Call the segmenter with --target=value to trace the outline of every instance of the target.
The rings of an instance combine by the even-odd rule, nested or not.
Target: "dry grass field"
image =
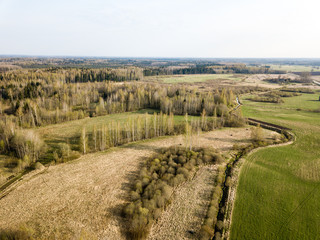
[[[153,240],[170,239],[174,239],[178,236],[181,239],[199,239],[201,235],[199,231],[203,220],[206,216],[215,181],[217,166],[215,165],[201,167],[193,178],[193,179],[187,182],[177,189],[174,194],[172,203],[163,213],[157,223],[152,228],[148,239]]]
[[[41,236],[41,239],[78,239],[85,236],[89,239],[125,239],[124,233],[125,226],[121,214],[121,209],[127,201],[129,188],[142,161],[162,148],[178,144],[184,144],[184,136],[176,137],[167,137],[134,143],[102,152],[86,155],[77,160],[63,164],[52,166],[31,177],[25,176],[18,185],[14,185],[8,194],[0,200],[0,226],[4,229],[11,229],[27,226],[34,230],[36,236]],[[176,231],[175,236],[181,239],[185,238],[185,230],[199,228],[206,209],[205,194],[210,195],[210,182],[215,173],[214,168],[206,167],[198,172],[192,180],[180,187],[174,197],[172,207],[166,210],[159,222],[159,226],[153,226],[151,235],[158,239],[166,239],[172,235],[172,231]],[[194,139],[194,146],[211,147],[218,149],[225,154],[231,150],[234,144],[245,144],[249,142],[251,130],[247,128],[226,129],[205,133]],[[174,226],[164,222],[169,216],[176,220]],[[273,132],[266,131],[266,137],[272,137]],[[176,214],[174,203],[180,205]],[[190,210],[191,205],[196,207]]]
[[[276,70],[281,70],[289,72],[304,72],[319,71],[319,67],[317,66],[298,65],[280,65],[272,64],[270,65],[271,69]]]
[[[178,83],[189,83],[206,82],[226,80],[239,81],[246,77],[246,75],[242,74],[186,74],[182,75],[163,75],[146,77],[144,80],[147,81],[153,81],[167,83],[173,84]]]
[[[258,87],[262,87],[272,89],[280,88],[284,85],[274,83],[270,83],[264,80],[272,78],[277,78],[281,75],[281,78],[288,78],[292,80],[299,78],[299,76],[295,74],[291,73],[285,74],[223,74],[200,74],[178,75],[152,76],[144,79],[147,83],[150,81],[165,84],[178,84],[188,86],[192,86],[196,87],[200,90],[206,91],[210,88],[225,87],[227,88],[236,86],[238,87],[245,86]],[[320,87],[313,84],[309,85],[298,83],[287,84],[286,87],[293,87],[297,88],[304,87],[315,89],[320,89]],[[313,76],[312,78],[319,81],[320,76]]]

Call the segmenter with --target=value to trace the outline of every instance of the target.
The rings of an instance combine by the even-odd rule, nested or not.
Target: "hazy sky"
[[[76,56],[114,56],[137,57],[320,57],[320,0],[270,0],[266,1],[254,0],[125,0],[0,0],[0,54],[53,55]]]

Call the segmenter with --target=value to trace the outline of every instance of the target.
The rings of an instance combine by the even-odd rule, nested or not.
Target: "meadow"
[[[94,117],[91,118],[89,117],[83,119],[65,122],[64,123],[48,125],[49,126],[40,127],[36,129],[39,133],[48,143],[56,141],[66,141],[67,139],[78,138],[80,135],[82,129],[85,128],[90,134],[93,130],[94,126],[98,126],[103,124],[107,124],[113,121],[120,122],[121,124],[127,122],[129,118],[134,117],[134,118],[139,117],[143,117],[147,114],[152,115],[159,112],[158,110],[150,109],[142,109],[144,110],[114,114],[110,114],[102,116]],[[175,115],[173,120],[177,123],[180,123],[186,120],[185,119],[184,116],[179,115]],[[198,116],[190,116],[188,120],[200,118]]]
[[[285,102],[280,104],[269,103],[267,102],[262,104],[256,103],[253,105],[257,108],[260,108],[265,109],[263,108],[278,109],[288,109],[295,110],[314,111],[320,109],[319,93],[314,93],[316,94],[302,94],[301,96],[297,97],[292,97],[280,98]],[[248,103],[250,106],[254,103],[250,102],[246,102],[246,106]],[[246,99],[250,96],[248,95],[247,95],[242,98]],[[249,95],[252,96],[254,95]]]
[[[164,83],[186,83],[203,82],[215,80],[227,80],[240,81],[246,77],[246,75],[242,74],[190,74],[186,75],[166,75],[158,76],[146,77],[145,79],[147,80],[160,81]]]
[[[143,116],[147,113],[152,114],[157,111],[149,109],[139,111],[129,112],[114,114],[110,114],[102,116],[94,117],[87,117],[83,119],[65,122],[58,124],[54,124],[42,127],[37,128],[36,132],[37,131],[43,136],[46,141],[63,140],[65,141],[66,139],[75,137],[79,137],[81,132],[82,128],[86,128],[87,132],[92,132],[94,126],[98,126],[104,124],[114,121],[118,121],[122,123],[128,120],[128,118],[133,117]]]
[[[281,70],[289,72],[306,72],[315,71],[319,71],[319,67],[310,66],[300,65],[270,65],[271,69],[274,70]]]
[[[69,144],[72,150],[79,151],[79,140],[81,133],[85,127],[87,134],[92,134],[94,127],[98,128],[102,125],[106,125],[113,122],[118,122],[122,125],[127,122],[128,122],[130,118],[135,119],[135,121],[138,121],[138,117],[141,117],[141,122],[147,114],[151,116],[155,113],[159,113],[159,110],[149,109],[144,109],[136,111],[121,113],[104,115],[104,116],[91,117],[87,117],[83,119],[54,124],[42,127],[37,128],[36,130],[42,138],[43,138],[49,149],[46,153],[40,160],[43,163],[48,163],[52,158],[52,154],[54,150],[58,148],[59,144],[64,143]],[[174,115],[174,122],[178,124],[184,122],[186,117],[179,115]],[[189,121],[201,118],[198,116],[189,116]],[[1,157],[0,162],[1,164]]]
[[[296,141],[292,144],[286,146],[262,149],[248,156],[244,161],[241,169],[234,208],[231,229],[231,239],[249,239],[319,239],[320,213],[320,164],[320,114],[309,110],[320,107],[320,102],[313,101],[319,96],[303,94],[305,95],[285,99],[284,103],[280,105],[276,104],[260,103],[251,102],[244,100],[243,112],[246,117],[250,117],[270,122],[291,128],[296,137]]]

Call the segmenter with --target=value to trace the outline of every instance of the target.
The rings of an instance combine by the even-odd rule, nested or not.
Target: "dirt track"
[[[42,173],[22,182],[17,188],[10,192],[7,196],[0,200],[0,228],[16,228],[23,224],[30,226],[44,239],[77,239],[80,234],[90,236],[90,240],[95,236],[100,239],[125,239],[122,230],[120,212],[126,202],[129,184],[143,159],[151,155],[158,149],[178,144],[183,144],[184,140],[182,136],[178,136],[137,143],[113,149],[105,153],[88,154],[73,162],[53,166]],[[226,152],[235,144],[247,143],[251,132],[245,128],[237,129],[228,129],[201,134],[198,140],[194,140],[194,145],[209,147],[210,146]]]

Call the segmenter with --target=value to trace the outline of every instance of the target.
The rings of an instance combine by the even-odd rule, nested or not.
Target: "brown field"
[[[158,76],[146,79],[147,83],[152,78],[154,82],[161,84],[166,84],[166,81],[163,81],[163,79],[168,79],[169,83],[173,83],[178,84],[182,86],[189,86],[195,87],[202,91],[210,91],[211,88],[226,87],[226,88],[235,86],[239,87],[244,86],[269,88],[270,89],[275,89],[284,87],[301,88],[301,87],[315,89],[320,89],[320,86],[313,84],[308,85],[300,83],[295,83],[284,85],[279,84],[275,83],[269,83],[263,80],[273,78],[277,78],[280,76],[283,78],[288,78],[292,80],[299,78],[299,76],[292,73],[286,74],[224,74],[212,74],[196,75],[198,74],[190,75],[180,75]],[[312,80],[313,79],[319,82],[320,76],[312,76]]]
[[[130,144],[104,152],[86,155],[77,160],[68,163],[52,166],[37,174],[26,176],[16,184],[7,190],[8,194],[0,199],[0,229],[18,228],[23,225],[32,228],[40,239],[77,239],[88,236],[84,239],[125,239],[124,231],[126,227],[121,216],[121,211],[127,200],[130,184],[134,179],[140,163],[161,148],[185,143],[183,136],[159,138],[152,140]],[[172,205],[165,211],[159,221],[159,225],[154,226],[151,231],[151,235],[156,239],[168,239],[174,230],[176,238],[181,239],[187,238],[185,231],[190,229],[196,231],[200,226],[206,210],[206,194],[210,195],[210,182],[215,173],[214,167],[203,167],[196,174],[194,178],[177,189]],[[234,144],[245,144],[249,142],[250,134],[250,128],[241,128],[225,129],[201,134],[194,138],[194,146],[211,147],[218,149],[224,154],[229,152]],[[266,131],[266,137],[272,137],[273,132]],[[170,224],[169,218],[175,219],[175,225]]]
[[[264,80],[272,78],[277,78],[281,75],[281,78],[288,78],[292,80],[299,78],[299,76],[295,74],[290,73],[286,74],[253,74],[244,76],[241,81],[237,80],[233,80],[231,79],[222,81],[219,83],[222,87],[223,85],[227,86],[230,85],[243,86],[260,87],[272,89],[281,88],[284,86],[288,87],[297,88],[303,88],[320,89],[320,86],[318,86],[314,84],[309,84],[309,85],[301,83],[294,83],[286,85],[284,85],[273,83],[269,83],[265,81]],[[312,79],[316,80],[320,80],[320,76],[312,76]]]
[[[207,210],[214,186],[217,166],[212,165],[210,166],[205,166],[199,169],[192,180],[187,182],[178,188],[174,194],[172,203],[164,212],[156,224],[152,228],[148,239],[153,240],[170,239],[174,239],[178,237],[178,239],[200,239],[199,231],[203,220],[206,216]]]

